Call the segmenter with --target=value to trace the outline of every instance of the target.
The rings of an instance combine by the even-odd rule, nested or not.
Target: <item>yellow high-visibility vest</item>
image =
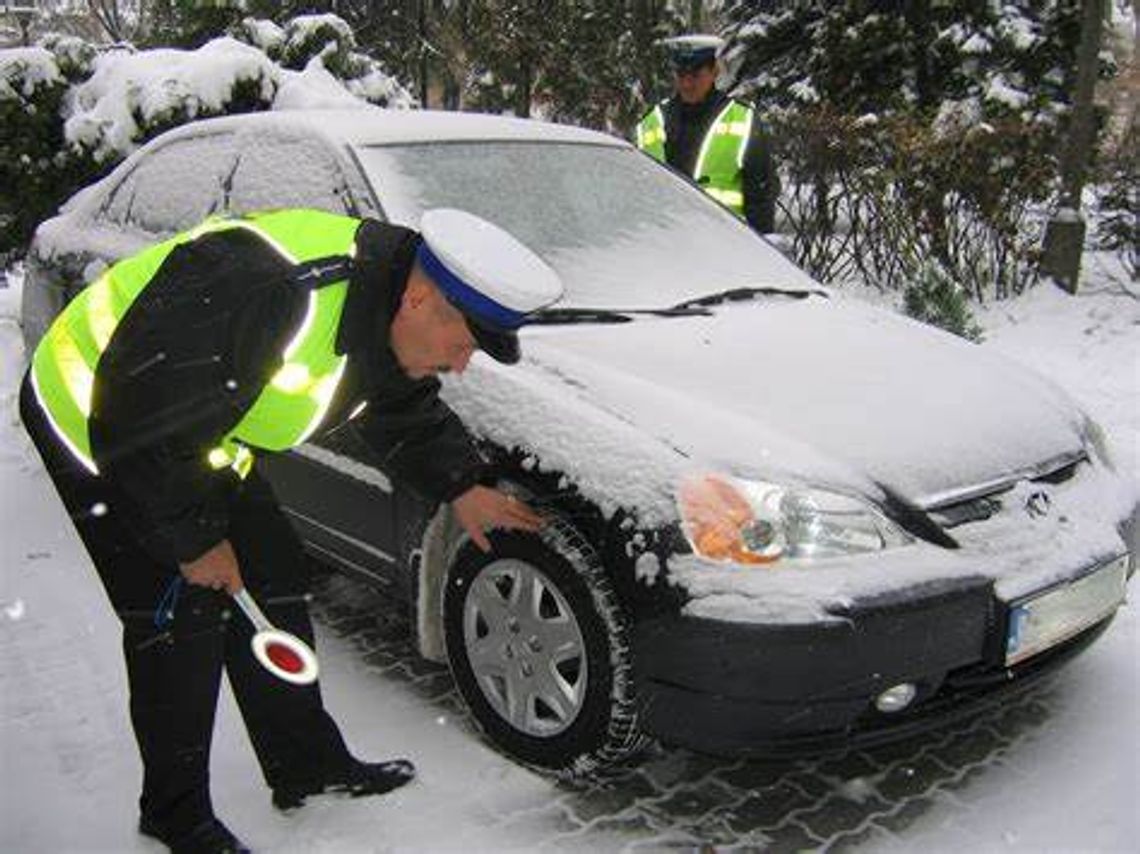
[[[352,256],[359,220],[315,210],[295,209],[256,214],[241,218],[217,217],[115,264],[77,295],[51,325],[32,357],[31,381],[37,399],[58,438],[91,473],[100,473],[91,449],[89,422],[99,362],[124,317],[175,247],[214,232],[240,228],[254,233],[293,265],[330,257]],[[215,468],[233,467],[242,478],[251,470],[254,449],[283,450],[306,441],[325,417],[345,368],[346,358],[335,353],[335,343],[348,285],[347,278],[309,291],[306,314],[282,353],[282,364],[237,424],[209,452],[204,462]]]
[[[743,218],[744,214],[743,173],[743,161],[752,129],[754,109],[731,99],[710,125],[701,145],[692,176],[707,193]],[[637,127],[636,138],[638,147],[660,162],[665,162],[666,133],[663,108],[659,104],[644,117]]]

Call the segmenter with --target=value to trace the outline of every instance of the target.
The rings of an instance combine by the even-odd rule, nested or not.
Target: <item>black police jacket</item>
[[[206,234],[173,250],[120,323],[98,365],[90,422],[92,450],[102,475],[118,486],[131,507],[125,508],[142,544],[160,560],[192,561],[226,537],[228,495],[241,484],[231,469],[214,470],[207,461],[208,451],[235,426],[280,365],[282,355],[306,309],[309,291],[294,275],[295,268],[255,235],[241,228]],[[337,340],[337,350],[349,357],[334,400],[316,435],[342,426],[362,402],[369,405],[345,428],[355,430],[390,476],[430,501],[449,501],[476,483],[487,470],[473,440],[459,418],[439,397],[440,382],[433,378],[413,380],[404,374],[388,344],[388,330],[405,288],[420,237],[414,231],[366,220],[357,231],[355,258]]]

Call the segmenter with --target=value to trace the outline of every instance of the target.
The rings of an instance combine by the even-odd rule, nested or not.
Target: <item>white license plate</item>
[[[1128,558],[1124,555],[1071,582],[1011,605],[1010,610],[1005,662],[1008,667],[1043,651],[1071,637],[1108,616],[1124,601]]]

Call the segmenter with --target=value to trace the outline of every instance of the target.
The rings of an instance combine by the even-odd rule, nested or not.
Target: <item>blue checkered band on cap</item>
[[[522,326],[526,316],[501,304],[466,282],[445,265],[431,250],[426,241],[421,241],[417,251],[417,259],[423,269],[452,302],[465,313],[486,324],[503,329],[514,330]]]

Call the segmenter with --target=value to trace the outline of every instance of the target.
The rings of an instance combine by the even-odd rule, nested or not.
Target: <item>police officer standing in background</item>
[[[226,673],[277,809],[296,809],[308,796],[336,789],[356,795],[382,794],[411,780],[415,770],[409,761],[364,762],[351,755],[316,686],[281,682],[259,666],[250,648],[252,626],[234,615],[230,595],[249,587],[275,625],[313,644],[307,605],[307,566],[302,547],[253,460],[263,453],[285,450],[350,420],[393,477],[432,500],[448,503],[474,543],[489,550],[485,528],[536,530],[542,522],[533,511],[488,484],[489,473],[464,425],[439,398],[438,373],[463,371],[476,348],[505,364],[519,360],[517,330],[529,313],[558,299],[562,286],[550,267],[500,228],[457,210],[428,211],[420,231],[311,210],[282,210],[244,217],[215,219],[116,263],[68,304],[39,343],[21,390],[20,413],[122,622],[132,722],[143,764],[139,830],[182,854],[215,854],[248,850],[214,814],[208,783],[210,744],[222,668]]]
[[[697,182],[706,192],[748,222],[755,231],[768,234],[775,230],[775,205],[780,191],[770,141],[752,107],[731,98],[717,88],[717,54],[724,41],[714,35],[688,35],[662,41],[669,51],[674,72],[675,94],[649,111],[636,128],[637,147]]]

